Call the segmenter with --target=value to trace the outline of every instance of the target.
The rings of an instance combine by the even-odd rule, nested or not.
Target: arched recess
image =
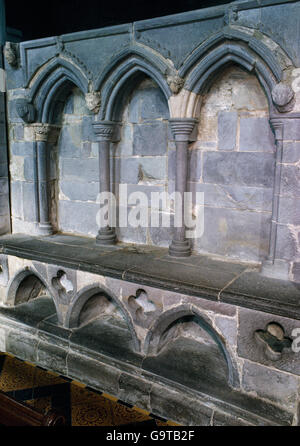
[[[27,268],[20,271],[13,277],[8,285],[7,289],[6,304],[10,306],[13,306],[21,304],[37,298],[41,296],[50,296],[49,289],[43,278],[34,270],[30,268]]]
[[[80,322],[86,323],[90,320],[94,320],[104,314],[109,302],[111,302],[118,308],[124,319],[129,329],[132,339],[134,348],[137,353],[140,349],[140,342],[136,334],[130,314],[126,308],[111,291],[102,286],[95,284],[86,287],[79,291],[74,299],[71,303],[68,310],[65,321],[65,326],[68,328],[80,328]],[[84,321],[81,317],[83,311],[85,310],[87,317]]]
[[[172,94],[165,75],[172,69],[164,60],[145,49],[141,50],[139,47],[130,47],[123,51],[109,63],[105,70],[98,78],[95,83],[95,90],[100,91],[102,100],[98,118],[104,120],[118,121],[123,107],[123,100],[132,89],[136,78],[142,73],[152,79],[160,88],[163,92],[167,100]]]
[[[224,340],[220,335],[212,326],[208,318],[200,313],[198,309],[190,305],[182,305],[166,311],[154,322],[148,333],[145,341],[144,348],[146,355],[159,356],[160,353],[164,346],[161,347],[161,340],[170,330],[171,336],[169,342],[172,343],[172,331],[176,325],[182,322],[195,322],[200,328],[204,330],[217,346],[227,365],[227,381],[230,386],[234,387],[238,387],[239,381],[236,364],[229,351]]]
[[[78,87],[84,94],[88,92],[89,82],[85,73],[72,61],[72,62],[64,58],[57,57],[46,64],[40,72],[31,82],[29,85],[30,89],[29,99],[35,106],[37,112],[36,121],[50,124],[53,123],[53,112],[57,101],[62,100],[69,92],[71,87],[74,86]]]
[[[201,95],[209,89],[215,78],[223,68],[231,64],[237,64],[247,70],[256,74],[267,96],[269,104],[270,114],[275,111],[271,96],[272,88],[283,79],[284,68],[285,69],[293,64],[283,50],[274,42],[271,44],[276,51],[270,49],[270,42],[267,46],[267,40],[262,34],[258,40],[249,29],[233,29],[229,27],[211,37],[197,48],[187,57],[179,71],[180,76],[186,78],[185,89],[193,92],[198,95]]]

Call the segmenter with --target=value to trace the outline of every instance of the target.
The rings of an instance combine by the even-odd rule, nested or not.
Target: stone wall
[[[10,230],[10,217],[9,194],[9,184],[8,159],[7,146],[6,123],[6,100],[3,85],[4,87],[4,81],[3,74],[4,73],[0,72],[1,79],[0,80],[0,84],[3,88],[0,88],[0,235],[5,233]],[[2,71],[3,67],[2,57],[0,57],[0,71]]]

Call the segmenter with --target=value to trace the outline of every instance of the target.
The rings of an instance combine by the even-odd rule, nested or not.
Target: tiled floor
[[[0,390],[10,396],[31,406],[44,414],[49,408],[56,408],[65,414],[68,425],[77,426],[113,426],[130,425],[138,423],[157,425],[175,425],[175,423],[165,422],[152,417],[147,413],[137,408],[128,407],[110,395],[99,393],[87,388],[83,385],[74,381],[70,381],[64,377],[58,376],[50,372],[22,361],[14,357],[0,353]]]

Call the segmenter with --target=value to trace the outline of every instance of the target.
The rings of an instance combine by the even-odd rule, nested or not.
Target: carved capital
[[[6,60],[8,64],[14,68],[16,68],[18,65],[18,49],[17,44],[10,42],[6,42],[4,49],[4,55]]]
[[[93,129],[97,139],[97,141],[111,141],[114,135],[115,123],[110,121],[99,121],[93,123]]]
[[[96,114],[98,113],[101,105],[101,97],[100,92],[90,92],[85,95],[85,99],[87,107],[89,110]]]
[[[290,86],[282,82],[279,82],[272,90],[272,99],[276,107],[279,112],[290,112],[293,108],[295,103],[294,92]]]
[[[190,136],[197,122],[197,119],[191,118],[175,118],[169,120],[170,125],[174,136],[176,141],[189,141]]]
[[[28,100],[24,98],[21,98],[16,100],[15,105],[17,115],[26,123],[30,123],[34,122],[35,118],[35,109],[33,105]]]
[[[40,123],[36,123],[31,127],[33,127],[36,141],[42,141],[47,142],[48,140],[49,135],[50,131],[50,127],[48,124]]]
[[[279,118],[271,118],[270,121],[270,123],[275,135],[275,139],[280,142],[283,138],[284,120],[283,120]]]
[[[60,127],[52,125],[45,123],[35,123],[30,127],[32,127],[34,134],[35,141],[49,142],[54,143],[56,142]]]
[[[184,79],[183,79],[177,74],[173,75],[171,75],[167,76],[167,82],[173,94],[178,94],[184,85]]]

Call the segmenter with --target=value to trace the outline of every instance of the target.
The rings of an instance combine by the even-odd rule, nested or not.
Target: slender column
[[[53,228],[50,219],[50,197],[48,171],[49,162],[48,161],[49,154],[48,153],[48,140],[50,129],[50,125],[41,123],[33,124],[35,135],[37,154],[38,182],[38,192],[39,214],[39,232],[44,235],[49,235],[53,234]]]
[[[181,206],[176,197],[175,204],[175,219],[180,218],[179,212],[181,215],[181,227],[174,227],[174,236],[171,244],[169,248],[169,255],[177,257],[188,257],[191,253],[190,242],[185,237],[184,210],[184,194],[187,189],[188,159],[188,146],[189,138],[197,120],[192,118],[177,118],[169,120],[171,128],[175,138],[176,150],[176,168],[175,191],[180,193],[178,198],[181,199]]]
[[[99,178],[100,192],[110,192],[110,144],[112,140],[115,125],[114,122],[108,121],[103,121],[97,122],[97,121],[93,123],[93,128],[98,142],[99,158]],[[96,238],[96,243],[99,244],[110,245],[116,243],[116,239],[115,228],[111,228],[108,224],[104,227],[101,227]]]
[[[283,121],[279,118],[273,118],[269,120],[273,129],[274,129],[276,145],[275,166],[275,173],[274,180],[273,197],[272,208],[271,227],[270,236],[269,251],[268,260],[272,263],[274,263],[276,250],[277,230],[279,207],[280,192],[281,174],[282,157],[283,149]]]

